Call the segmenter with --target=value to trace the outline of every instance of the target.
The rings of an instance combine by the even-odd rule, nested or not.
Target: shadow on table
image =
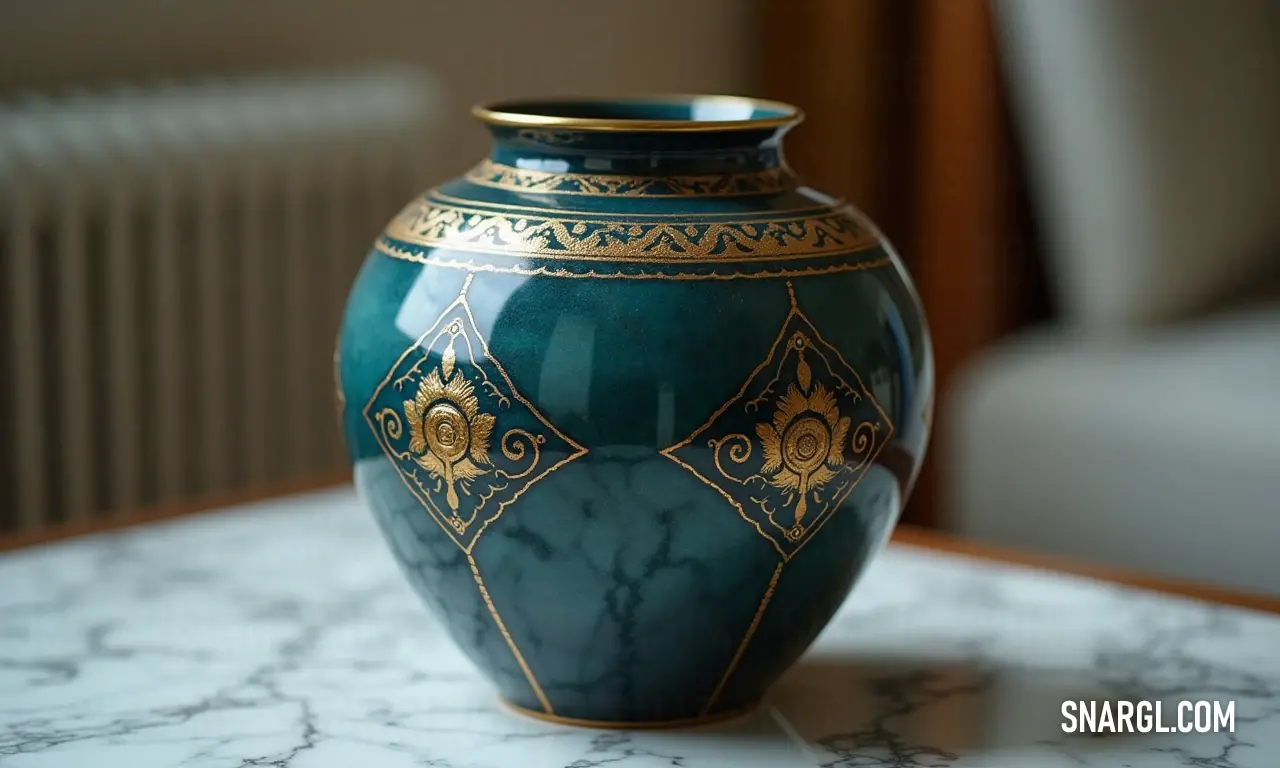
[[[1168,735],[1152,734],[1093,735],[1063,733],[1063,701],[1107,701],[1108,693],[1070,670],[1003,668],[924,659],[813,654],[797,664],[772,690],[765,707],[749,718],[699,730],[753,743],[753,751],[805,753],[818,764],[845,764],[836,760],[858,758],[858,765],[934,765],[969,755],[999,755],[1007,758],[1046,752],[1062,756],[1102,751],[1128,752],[1167,743]]]

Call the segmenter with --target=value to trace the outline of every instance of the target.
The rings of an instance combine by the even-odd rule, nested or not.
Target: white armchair
[[[1028,153],[1035,208],[1043,230],[1049,276],[1062,310],[1058,325],[1023,334],[974,362],[951,393],[944,498],[954,528],[971,537],[1243,589],[1280,593],[1280,301],[1265,298],[1280,268],[1280,5],[1269,0],[997,0],[993,6],[1018,129]]]

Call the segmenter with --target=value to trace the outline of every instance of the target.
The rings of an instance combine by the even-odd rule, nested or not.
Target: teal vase
[[[802,116],[791,106],[736,97],[677,97],[649,99],[528,101],[475,109],[494,137],[490,154],[462,177],[427,191],[402,210],[375,242],[349,296],[336,356],[341,415],[357,485],[409,581],[509,706],[534,716],[578,725],[657,727],[703,722],[750,710],[816,638],[889,534],[913,483],[928,439],[933,380],[930,344],[921,308],[903,266],[874,225],[848,204],[804,186],[783,160],[782,137]]]

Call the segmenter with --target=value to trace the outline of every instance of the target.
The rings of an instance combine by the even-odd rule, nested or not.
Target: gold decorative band
[[[412,202],[387,226],[386,237],[412,245],[523,257],[546,257],[566,261],[600,261],[638,263],[718,263],[759,260],[787,260],[853,253],[873,248],[880,242],[876,234],[862,224],[852,208],[831,208],[800,217],[753,218],[728,222],[691,219],[618,218],[604,214],[593,214],[593,218],[557,218],[534,210],[492,209],[441,200],[429,194]]]
[[[635,271],[622,270],[619,265],[591,266],[581,269],[509,261],[501,264],[483,261],[481,254],[412,250],[397,246],[380,237],[373,249],[389,258],[426,265],[460,269],[472,272],[519,275],[529,277],[549,277],[575,279],[597,279],[674,280],[678,281],[791,278],[849,272],[869,271],[892,266],[893,260],[887,256],[807,266],[802,262],[792,267],[783,267],[730,270],[708,269],[701,271],[666,271],[673,266],[680,267],[678,263],[669,261],[664,263],[642,264]]]
[[[799,180],[789,168],[781,167],[752,172],[704,175],[662,176],[566,173],[524,169],[486,159],[466,174],[467,181],[477,185],[518,192],[567,195],[642,197],[672,197],[687,196],[720,197],[771,194],[796,188]]]

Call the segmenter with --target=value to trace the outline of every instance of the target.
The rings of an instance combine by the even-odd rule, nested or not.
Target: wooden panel
[[[848,198],[874,219],[897,247],[919,287],[933,333],[940,396],[938,425],[945,425],[945,391],[961,364],[1012,327],[1017,319],[1010,309],[1020,287],[1014,271],[1024,266],[1026,253],[1013,254],[1015,182],[1009,127],[1003,105],[993,31],[986,0],[925,0],[916,4],[890,0],[765,0],[762,6],[757,83],[764,94],[804,107],[809,117],[788,140],[788,155],[796,169],[813,185]],[[946,521],[939,504],[937,468],[946,464],[941,438],[936,440],[905,519],[930,526]],[[803,45],[778,46],[778,39],[805,41]]]
[[[1280,614],[1280,595],[1269,595],[1246,592],[1200,583],[1171,580],[1163,577],[1049,555],[965,540],[932,530],[908,525],[901,526],[895,531],[892,539],[895,544],[972,557],[988,561],[1075,575],[1140,589],[1174,595],[1202,601],[1218,603]]]
[[[792,103],[806,111],[806,119],[786,140],[787,161],[813,186],[849,200],[870,216],[901,249],[909,234],[904,217],[910,162],[910,78],[915,59],[910,55],[911,5],[892,0],[763,0],[755,80],[758,94]],[[802,45],[778,45],[779,40],[805,41]]]
[[[756,63],[762,94],[793,103],[806,111],[806,119],[787,139],[788,161],[815,187],[849,198],[874,217],[875,185],[874,151],[880,140],[877,123],[876,32],[882,3],[877,0],[811,0],[802,3],[789,0],[765,0],[762,10],[762,54]],[[778,45],[778,40],[804,41],[803,45]]]
[[[918,126],[918,172],[913,220],[915,233],[912,269],[929,319],[936,363],[939,414],[931,449],[905,520],[932,526],[944,522],[939,474],[946,466],[947,392],[961,363],[1005,332],[1012,321],[1008,311],[1009,237],[1013,228],[1010,208],[1009,139],[1002,105],[994,40],[987,4],[981,0],[925,0],[920,18],[921,73]]]

